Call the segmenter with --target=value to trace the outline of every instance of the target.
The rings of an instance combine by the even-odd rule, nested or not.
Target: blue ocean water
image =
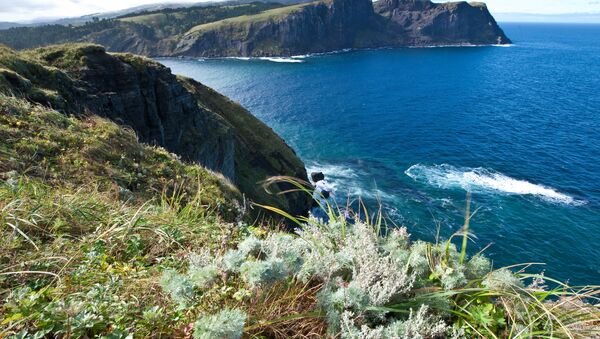
[[[242,104],[276,131],[295,149],[311,169],[323,170],[336,187],[338,197],[347,194],[360,195],[374,206],[380,201],[391,219],[406,226],[415,238],[434,239],[438,222],[443,235],[448,236],[462,226],[467,190],[472,191],[473,209],[477,210],[470,226],[477,237],[470,247],[472,254],[492,244],[485,252],[498,267],[518,263],[546,263],[529,268],[530,272],[546,271],[547,275],[578,285],[600,283],[600,25],[503,24],[505,31],[516,44],[506,47],[393,49],[362,51],[288,59],[260,60],[200,60],[160,59],[176,73],[192,77],[222,92]]]

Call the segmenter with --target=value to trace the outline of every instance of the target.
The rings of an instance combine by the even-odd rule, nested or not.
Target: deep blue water
[[[467,190],[473,191],[473,208],[478,210],[471,223],[477,240],[469,246],[472,253],[492,244],[486,251],[497,267],[516,263],[539,262],[548,264],[534,267],[531,272],[546,271],[547,275],[576,284],[599,284],[600,277],[600,25],[570,25],[504,24],[505,31],[516,43],[511,47],[397,49],[360,51],[296,59],[296,63],[274,62],[266,60],[160,60],[176,73],[192,77],[224,93],[240,103],[273,128],[296,150],[310,168],[323,170],[335,184],[338,197],[346,194],[361,195],[373,205],[378,198],[392,220],[407,226],[415,238],[433,239],[438,221],[442,232],[446,236],[461,228]]]

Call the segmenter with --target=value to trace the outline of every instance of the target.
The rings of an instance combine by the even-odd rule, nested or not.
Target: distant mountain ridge
[[[573,23],[596,24],[600,24],[600,13],[575,13],[553,14],[520,13],[498,13],[497,16],[498,20],[502,22],[538,23]]]
[[[103,45],[111,52],[129,52],[142,55],[169,57],[177,56],[198,57],[248,56],[252,57],[279,56],[326,52],[349,48],[365,48],[423,46],[509,44],[510,40],[504,33],[483,3],[454,2],[450,3],[437,3],[421,0],[380,0],[374,3],[370,0],[322,0],[291,5],[257,2],[236,5],[232,4],[162,9],[135,14],[127,14],[114,19],[96,20],[81,26],[71,26],[53,25],[36,28],[14,28],[0,32],[0,42],[16,49],[24,49],[65,42],[91,42]]]

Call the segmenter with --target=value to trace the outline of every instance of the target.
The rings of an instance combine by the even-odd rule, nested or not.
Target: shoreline
[[[388,50],[415,49],[448,48],[472,48],[495,47],[508,48],[516,46],[516,44],[513,43],[509,44],[450,44],[403,46],[393,46],[369,48],[348,48],[326,52],[320,52],[292,55],[251,56],[215,56],[209,57],[187,56],[150,56],[148,57],[156,60],[165,59],[185,59],[201,61],[210,60],[225,60],[256,61],[267,61],[285,63],[302,63],[302,59],[321,56],[367,51]]]

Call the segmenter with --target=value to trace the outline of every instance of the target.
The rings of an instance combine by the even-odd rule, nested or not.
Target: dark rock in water
[[[317,182],[325,179],[324,173],[320,172],[312,172],[311,175],[311,180],[315,183]]]
[[[171,12],[152,14],[181,19],[187,26],[176,25],[169,20],[155,22],[151,20],[140,19],[141,24],[126,18],[92,24],[66,32],[48,36],[45,43],[84,41],[102,44],[111,52],[129,52],[142,55],[159,56],[219,57],[226,56],[283,56],[334,51],[351,48],[356,49],[386,47],[461,45],[508,44],[509,40],[483,3],[467,2],[436,3],[426,0],[379,0],[374,3],[370,0],[322,0],[288,6],[272,4],[259,11],[255,8],[246,15],[237,14],[218,20],[204,20],[193,11],[182,10],[175,15]],[[42,28],[17,28],[0,32],[0,43],[11,44],[19,48],[36,47],[18,38],[20,31],[35,37],[35,32],[44,33]]]
[[[44,48],[28,52],[24,56],[0,46],[0,54],[8,57],[0,58],[0,92],[13,93],[71,114],[93,114],[105,117],[132,128],[143,142],[161,146],[181,156],[183,160],[199,163],[212,170],[221,173],[235,183],[246,196],[258,203],[276,206],[296,215],[304,215],[310,207],[310,197],[302,194],[280,195],[269,194],[261,187],[261,181],[273,176],[285,175],[307,180],[304,164],[284,141],[268,127],[239,105],[211,89],[193,80],[173,75],[169,69],[154,61],[129,54],[107,54],[103,47],[95,45],[64,45]]]

